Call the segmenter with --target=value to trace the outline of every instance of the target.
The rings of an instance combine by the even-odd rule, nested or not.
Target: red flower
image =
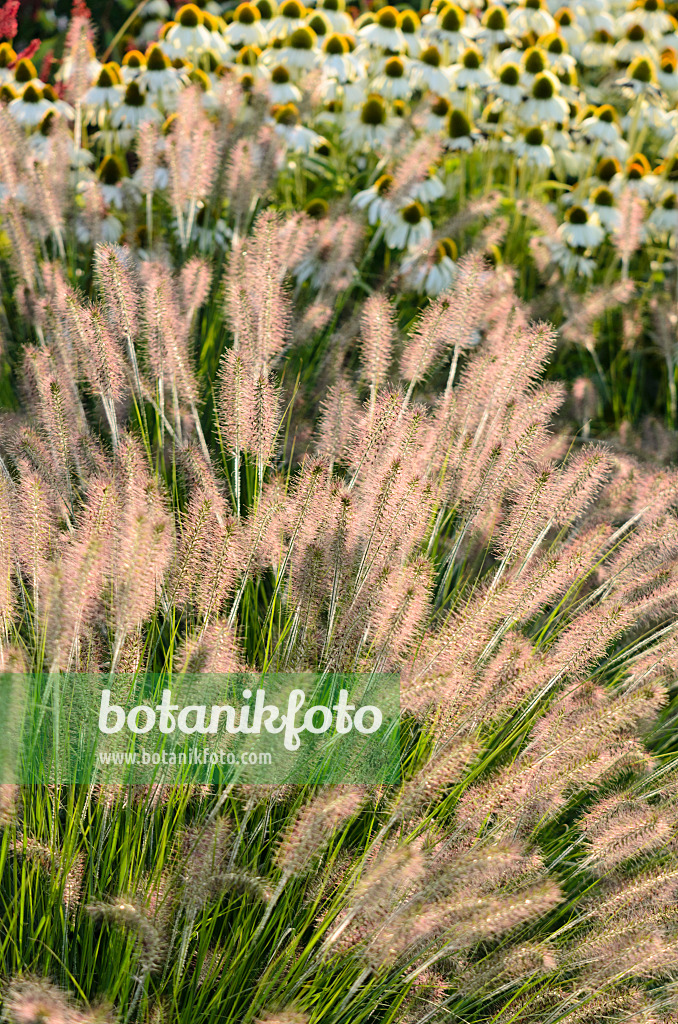
[[[14,67],[21,59],[31,59],[41,45],[41,41],[38,39],[33,39],[25,49],[18,53],[15,59],[9,67]]]
[[[19,0],[8,0],[0,10],[0,39],[4,37],[9,40],[13,40],[18,31],[17,15],[20,4]]]

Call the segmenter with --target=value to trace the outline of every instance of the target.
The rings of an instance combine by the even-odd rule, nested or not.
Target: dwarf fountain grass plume
[[[319,455],[326,457],[329,461],[329,469],[331,473],[335,460],[342,462],[346,460],[350,443],[356,430],[360,409],[350,381],[343,376],[337,383],[329,388],[320,406],[320,410],[322,415],[315,441],[315,448]]]
[[[77,355],[79,367],[92,393],[100,398],[108,423],[114,448],[119,444],[119,429],[116,408],[126,393],[127,367],[119,347],[112,338],[109,324],[101,306],[84,306],[73,291],[66,293],[63,315],[63,328]]]
[[[234,241],[237,244],[241,236],[245,235],[259,198],[266,190],[268,181],[274,169],[274,161],[269,158],[262,160],[258,150],[257,140],[248,138],[242,138],[237,141],[228,154],[226,171],[225,190],[232,206],[235,220]]]
[[[215,618],[210,621],[206,620],[200,631],[198,636],[190,636],[177,649],[176,661],[181,670],[190,673],[230,674],[246,670],[246,662],[233,627],[224,619]]]
[[[25,349],[24,368],[25,379],[32,396],[42,434],[49,448],[54,478],[65,501],[73,508],[73,488],[74,478],[79,469],[77,450],[78,432],[78,412],[70,398],[68,391],[64,389],[57,375],[57,367],[50,351],[31,347]]]
[[[476,752],[475,744],[471,741],[463,741],[448,745],[448,749],[439,750],[433,762],[425,765],[406,783],[394,807],[394,815],[407,821],[417,814],[424,810],[435,801],[439,801],[445,792],[463,778],[466,767],[473,758]]]
[[[287,342],[291,315],[290,300],[284,285],[284,281],[299,245],[298,241],[284,239],[279,219],[273,213],[263,213],[257,219],[252,237],[237,244],[230,255],[226,283],[226,315],[234,335],[234,349],[251,366],[253,374],[266,376]]]
[[[202,830],[189,830],[180,838],[183,850],[187,856],[184,868],[184,882],[180,898],[182,904],[188,915],[194,919],[196,911],[217,893],[218,887],[218,879],[225,869],[231,845],[233,841],[232,824],[227,818],[219,818],[209,828]]]
[[[134,260],[129,249],[115,245],[98,245],[95,251],[94,263],[96,279],[103,295],[105,312],[113,335],[124,342],[133,373],[133,378],[138,400],[143,400],[141,381],[137,359],[135,344],[141,333],[140,302],[140,286]]]
[[[10,1024],[33,1024],[38,1021],[48,1024],[74,1024],[87,1019],[70,998],[69,994],[45,979],[20,977],[11,981],[7,987],[4,996],[4,1019]]]
[[[128,635],[140,626],[154,609],[174,550],[174,530],[164,496],[147,470],[144,458],[137,444],[129,435],[125,435],[117,451],[116,470],[119,508],[115,518],[115,540],[111,566],[112,604],[115,636],[112,654],[111,671],[115,670],[118,657]]]
[[[14,498],[16,520],[13,533],[20,582],[26,581],[31,589],[31,598],[34,609],[38,611],[39,595],[48,578],[50,556],[56,548],[58,533],[58,504],[54,499],[54,493],[41,475],[24,462],[19,462],[20,475]]]
[[[431,567],[427,560],[419,558],[386,576],[381,593],[377,598],[375,612],[373,616],[369,641],[374,652],[375,671],[379,672],[386,669],[399,667],[418,641],[426,618],[433,587]]]
[[[645,204],[640,196],[632,189],[627,187],[622,193],[618,201],[619,220],[614,230],[613,237],[614,243],[622,263],[622,281],[627,282],[629,275],[629,266],[631,257],[641,247],[644,229],[643,224]]]
[[[245,450],[248,444],[252,420],[253,382],[252,376],[242,356],[233,349],[227,349],[223,356],[219,372],[220,380],[220,388],[218,398],[218,420],[220,431],[219,438],[222,445],[234,459],[235,514],[239,519],[241,510],[241,475],[240,464],[241,452]]]
[[[179,525],[180,538],[169,578],[168,597],[180,607],[190,607],[197,616],[201,633],[211,620],[219,618],[234,590],[242,552],[242,537],[238,535],[233,522],[226,516],[224,501],[219,494],[196,491]]]
[[[483,271],[483,261],[475,256],[470,256],[460,262],[458,274],[450,291],[433,301],[420,317],[403,353],[400,366],[401,377],[410,383],[405,403],[408,402],[416,384],[423,380],[437,361],[450,349],[454,350],[453,360],[448,379],[448,391],[452,385],[456,371],[458,350],[462,347],[472,342],[475,329],[480,322],[484,302],[481,276]]]
[[[283,1009],[267,1013],[257,1019],[256,1024],[308,1024],[309,1020],[308,1015],[287,1009]]]
[[[11,244],[11,267],[17,286],[16,297],[24,313],[28,316],[35,302],[39,281],[39,273],[33,243],[28,231],[26,221],[13,199],[5,196],[0,207],[3,223]]]
[[[62,76],[69,97],[78,103],[90,84],[90,77],[89,66],[94,55],[92,44],[94,33],[90,13],[84,2],[73,5],[66,38],[64,58],[62,69]]]
[[[562,338],[588,348],[594,343],[594,322],[600,319],[607,310],[619,305],[624,305],[632,298],[636,287],[634,282],[627,280],[616,282],[612,287],[592,289],[585,297],[572,294],[562,289],[562,299],[564,307],[567,311],[567,318],[558,330]]]
[[[212,279],[212,269],[204,258],[195,256],[186,262],[181,268],[178,278],[178,287],[180,295],[180,306],[186,331],[190,332],[193,327],[198,310],[204,306],[209,296]]]
[[[15,592],[14,569],[16,554],[12,526],[12,515],[15,491],[12,481],[0,473],[0,616],[2,623],[2,634],[3,646],[9,643],[9,626],[16,596]]]
[[[370,388],[370,405],[373,410],[378,388],[385,380],[390,366],[392,346],[395,332],[395,315],[386,297],[381,295],[372,295],[364,303],[361,325],[362,357],[364,377]]]
[[[140,125],[138,132],[137,151],[139,160],[138,177],[139,187],[146,200],[146,226],[149,249],[153,244],[153,196],[156,189],[156,176],[159,165],[158,147],[159,143],[159,134],[157,126],[154,122],[148,121]]]
[[[41,241],[51,233],[54,238],[60,259],[65,262],[64,232],[66,224],[66,209],[69,198],[69,152],[70,138],[66,129],[52,133],[50,137],[52,164],[48,171],[46,165],[37,161],[28,164],[29,173],[24,180],[28,209],[39,209],[41,215],[38,224],[38,236]]]
[[[26,141],[16,121],[4,105],[0,110],[0,178],[10,194],[14,194],[20,182],[27,164]]]
[[[357,787],[347,787],[337,786],[317,795],[314,800],[303,806],[286,832],[276,853],[276,863],[286,879],[309,871],[315,861],[332,840],[334,832],[349,819],[355,816],[365,801],[365,793]]]
[[[115,518],[115,490],[110,481],[95,477],[89,481],[86,500],[78,513],[74,531],[63,546],[51,580],[52,598],[48,621],[50,636],[50,650],[53,667],[67,668],[75,656],[79,636],[87,627],[101,594],[111,566],[113,533]]]
[[[110,926],[117,926],[134,936],[141,969],[128,1011],[130,1020],[142,995],[149,975],[160,966],[163,949],[162,937],[143,909],[135,904],[118,897],[105,901],[91,902],[86,908],[92,918],[101,920]]]
[[[217,168],[217,149],[214,125],[203,110],[199,85],[195,85],[182,91],[179,97],[176,111],[167,140],[165,153],[169,174],[169,186],[172,203],[179,227],[180,238],[183,249],[187,248],[194,223],[198,201],[208,196]]]
[[[228,558],[228,549],[232,542],[232,532],[225,518],[225,502],[219,493],[195,488],[184,514],[179,519],[179,538],[174,558],[169,572],[168,595],[171,601],[181,607],[193,602],[205,615],[212,606],[216,612],[220,603],[219,597],[228,591],[232,581],[228,569],[232,573],[239,554],[234,552]],[[208,587],[204,588],[204,574],[206,570],[214,585],[220,588],[215,593]],[[215,556],[223,575],[212,575],[209,569]]]
[[[307,254],[293,267],[298,290],[304,282],[309,281],[317,292],[317,302],[332,308],[339,295],[349,287],[356,273],[355,259],[362,239],[363,228],[353,215],[341,215],[331,219],[326,217],[318,221],[308,218],[306,244]]]
[[[161,263],[147,263],[143,271],[147,326],[149,361],[157,382],[160,411],[164,418],[164,396],[167,391],[172,397],[174,432],[180,443],[182,442],[181,402],[189,407],[204,456],[209,462],[209,455],[198,413],[198,384],[189,354],[191,330],[195,313],[207,291],[203,265],[198,261],[184,269],[187,275],[183,281],[171,278],[168,265]],[[189,301],[186,290],[192,279],[197,287]]]

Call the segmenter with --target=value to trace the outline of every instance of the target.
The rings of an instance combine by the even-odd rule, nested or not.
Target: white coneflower
[[[120,71],[121,77],[124,84],[129,84],[129,82],[138,79],[146,67],[146,57],[139,50],[133,50],[128,52],[124,55]]]
[[[222,249],[226,249],[230,243],[233,233],[226,222],[220,217],[209,219],[207,208],[199,201],[191,233],[191,240],[197,243],[198,248],[201,252],[212,253],[215,247]],[[178,222],[176,223],[175,232],[180,235]]]
[[[427,30],[430,38],[447,44],[453,55],[457,54],[467,45],[468,40],[463,30],[466,19],[466,13],[456,4],[447,4],[440,7],[438,11],[435,23]]]
[[[627,29],[624,37],[615,45],[613,52],[614,59],[620,64],[630,64],[635,58],[644,57],[654,61],[658,55],[656,48],[651,39],[648,39],[645,29],[640,24],[634,24]]]
[[[38,78],[35,66],[31,60],[26,58],[21,58],[17,63],[14,69],[14,85],[19,94],[25,86],[30,84],[37,88],[41,88],[43,85],[42,81]]]
[[[246,46],[241,49],[236,59],[235,66],[236,73],[241,80],[243,75],[250,75],[254,81],[264,80],[267,81],[270,77],[270,71],[264,63],[265,53],[268,53],[272,59],[275,54],[279,54],[279,50],[262,52],[260,48],[255,46]]]
[[[371,226],[375,226],[388,220],[393,213],[393,206],[388,197],[388,192],[393,182],[393,175],[383,174],[371,186],[356,193],[351,200],[351,205],[366,212],[368,221]]]
[[[317,10],[314,12],[310,12],[306,20],[307,26],[315,33],[318,40],[318,44],[320,47],[327,37],[334,34],[334,30],[329,20],[322,11]]]
[[[256,6],[259,11],[261,18],[261,23],[262,27],[266,33],[267,39],[271,39],[270,25],[273,18],[277,15],[278,7],[276,0],[254,0]]]
[[[520,37],[528,36],[533,32],[537,37],[553,32],[556,26],[553,16],[549,13],[541,0],[525,0],[520,6],[514,8],[509,15],[508,22],[510,30]]]
[[[405,257],[401,264],[401,280],[414,291],[433,297],[436,297],[452,286],[457,273],[456,261],[457,257],[457,246],[451,238],[443,238],[436,243],[432,250],[423,247]]]
[[[122,160],[114,155],[108,155],[102,162],[98,170],[99,190],[107,206],[113,206],[121,210],[124,204],[123,183],[127,177],[127,170]]]
[[[551,147],[545,141],[544,133],[541,127],[536,126],[527,130],[521,138],[517,138],[513,144],[513,150],[528,166],[546,170],[553,166],[555,162],[554,153]]]
[[[109,63],[102,67],[94,85],[85,93],[82,102],[87,122],[101,125],[106,114],[121,102],[124,94],[118,67],[115,63]]]
[[[670,233],[674,235],[678,234],[678,197],[672,192],[668,192],[663,197],[660,203],[654,207],[648,219],[647,224],[650,229],[656,234],[661,234]]]
[[[506,103],[516,107],[523,101],[525,94],[524,89],[520,83],[520,71],[518,65],[514,63],[508,63],[500,69],[498,76],[498,81],[494,82],[491,87],[491,91],[498,96]]]
[[[334,79],[343,84],[353,81],[357,76],[356,68],[349,56],[349,45],[347,40],[336,32],[326,38],[322,45],[323,58],[321,65],[323,75]]]
[[[527,88],[531,87],[536,76],[544,72],[548,69],[547,57],[545,52],[540,46],[532,46],[523,52],[519,57],[521,69],[521,82]],[[506,56],[506,51],[502,56]]]
[[[355,115],[368,99],[371,93],[370,82],[367,76],[359,73],[353,80],[340,84],[338,79],[329,78],[325,80],[325,99],[341,97],[344,110]]]
[[[406,47],[405,39],[399,27],[400,17],[399,13],[394,7],[386,6],[377,12],[375,19],[371,24],[365,25],[358,30],[358,37],[365,40],[371,45],[395,52],[403,52]]]
[[[575,142],[569,132],[561,125],[557,125],[546,132],[545,140],[554,153],[558,175],[562,178],[571,177],[578,178],[586,173],[590,160],[589,153],[576,146]]]
[[[619,139],[621,134],[619,126],[617,113],[609,103],[595,109],[594,113],[583,119],[579,124],[579,129],[587,138],[603,142],[608,145],[614,145]]]
[[[447,133],[443,142],[445,148],[451,151],[458,151],[469,152],[473,150],[477,136],[467,116],[460,109],[451,109],[447,123]]]
[[[658,40],[665,34],[675,29],[675,23],[670,14],[666,11],[664,0],[642,0],[638,3],[634,3],[633,8],[622,16],[619,21],[620,28],[624,31],[634,23],[640,24],[651,37]]]
[[[418,16],[414,11],[406,10],[401,13],[400,28],[405,40],[406,51],[409,56],[414,59],[419,57],[425,45],[422,41],[420,32],[421,24]]]
[[[345,0],[320,0],[317,6],[325,15],[331,24],[333,32],[341,34],[348,34],[352,32],[353,28],[353,22],[351,17],[346,12]]]
[[[450,76],[453,86],[458,89],[464,90],[470,87],[486,87],[495,82],[494,76],[483,66],[483,57],[480,51],[474,47],[468,47],[463,53],[459,62],[450,68]]]
[[[288,149],[293,151],[307,154],[314,151],[323,143],[327,143],[326,139],[311,129],[301,125],[299,111],[295,104],[289,103],[275,111],[275,130],[277,135],[283,139]]]
[[[51,153],[54,126],[58,119],[59,115],[57,111],[53,110],[46,113],[41,121],[37,131],[35,131],[28,137],[28,146],[38,161],[43,163],[49,160]],[[8,193],[1,184],[0,187],[0,199],[4,198]]]
[[[644,154],[637,152],[628,159],[625,172],[619,172],[610,180],[608,186],[617,198],[628,188],[643,199],[650,199],[655,194],[659,180],[657,176],[651,172],[651,168],[648,160]]]
[[[563,122],[569,115],[569,105],[558,93],[558,80],[549,72],[543,72],[536,76],[531,88],[529,98],[522,103],[518,112],[520,117],[526,122]]]
[[[444,94],[449,90],[450,80],[442,69],[442,57],[439,48],[432,45],[421,51],[416,61],[412,62],[412,81],[415,86],[422,86],[433,93]]]
[[[442,132],[446,130],[449,116],[451,108],[451,104],[447,98],[443,97],[437,97],[433,99],[423,122],[424,130],[434,133]]]
[[[318,63],[320,56],[320,52],[317,45],[317,37],[315,33],[310,27],[303,25],[293,31],[290,36],[286,46],[277,51],[273,50],[268,51],[268,55],[274,55],[277,62],[287,65],[292,68],[306,72],[315,67]]]
[[[301,101],[302,95],[300,91],[290,80],[289,71],[283,65],[278,65],[272,69],[270,82],[268,86],[268,92],[271,102],[276,105],[284,105],[290,103],[298,104]]]
[[[601,29],[593,33],[580,48],[578,55],[578,61],[584,68],[592,68],[603,69],[610,66],[614,63],[614,50],[613,45],[614,37],[611,31]]]
[[[393,125],[388,116],[386,106],[382,98],[376,95],[372,95],[356,110],[349,113],[346,118],[346,123],[342,132],[342,138],[350,144],[354,149],[359,150],[364,148],[379,149],[389,141],[393,131]]]
[[[409,99],[413,90],[413,84],[411,78],[407,73],[407,67],[404,59],[400,57],[391,57],[386,60],[382,73],[376,76],[373,81],[373,88],[383,95],[392,100],[398,100]]]
[[[435,166],[431,166],[423,179],[412,186],[409,190],[412,198],[424,203],[434,202],[445,194],[445,186],[441,180],[437,175]]]
[[[511,40],[507,30],[508,22],[506,9],[502,6],[494,5],[486,10],[482,19],[482,26],[475,36],[475,43],[480,46],[484,53],[488,53],[493,48],[497,46],[503,46]]]
[[[0,42],[0,86],[4,84],[14,82],[14,76],[11,69],[17,59],[17,54],[9,42]]]
[[[284,0],[280,7],[277,15],[271,19],[268,28],[269,39],[285,38],[297,29],[303,26],[307,13],[306,8],[297,0]]]
[[[44,97],[42,89],[36,87],[32,84],[25,86],[21,95],[9,103],[8,110],[14,119],[25,126],[34,127],[41,122],[46,113],[55,110],[54,105]]]
[[[615,198],[611,190],[601,185],[592,192],[588,205],[588,209],[595,214],[606,231],[611,232],[619,225],[619,212],[615,206]]]
[[[140,12],[140,16],[143,20],[143,25],[136,38],[140,44],[149,43],[157,38],[160,30],[170,17],[171,9],[167,0],[149,0]]]
[[[570,7],[561,7],[555,14],[555,18],[557,25],[557,30],[567,44],[570,51],[577,59],[582,47],[586,40],[586,34],[580,24],[578,24],[575,13]]]
[[[545,50],[550,69],[554,74],[559,75],[568,72],[572,72],[576,73],[576,60],[570,52],[566,42],[558,33],[553,33],[540,39],[540,44]]]
[[[73,122],[75,119],[75,108],[62,98],[58,96],[53,86],[46,82],[42,87],[43,96],[47,101],[51,102],[57,112],[68,121]]]
[[[624,77],[617,79],[616,84],[620,85],[623,93],[632,97],[646,96],[652,99],[660,99],[661,95],[657,87],[656,69],[653,61],[646,57],[639,57],[632,61]]]
[[[166,108],[175,101],[176,97],[188,80],[181,70],[172,66],[168,58],[158,45],[154,45],[148,50],[146,67],[138,80],[139,87],[144,92],[150,94],[159,105]]]
[[[225,37],[226,28],[226,24],[223,19],[208,11],[203,11],[203,24],[209,35],[209,52],[216,57],[217,62],[224,62],[232,59],[235,54],[235,50],[227,41]]]
[[[423,290],[428,296],[435,297],[450,288],[454,281],[457,273],[456,261],[457,257],[457,246],[451,238],[443,238],[436,245],[432,264],[429,269],[424,281]]]
[[[673,155],[655,168],[654,174],[657,178],[657,186],[656,193],[658,194],[667,190],[678,196],[678,155]]]
[[[581,248],[585,249],[594,248],[602,242],[605,233],[596,214],[589,215],[583,206],[577,205],[568,210],[565,221],[559,227],[556,235],[573,248]]]
[[[553,262],[568,274],[576,275],[592,279],[596,264],[596,260],[591,257],[587,257],[584,252],[573,248],[556,238],[557,239],[544,239],[544,243],[550,252]]]
[[[678,92],[678,56],[675,50],[671,49],[666,49],[660,56],[659,64],[656,71],[657,79],[662,89],[670,93]]]
[[[265,46],[267,39],[267,34],[261,23],[261,15],[257,7],[251,3],[242,3],[235,9],[233,21],[227,27],[224,34],[227,42],[233,46],[239,48],[245,45],[252,45]]]
[[[134,134],[141,124],[151,121],[156,123],[162,121],[162,116],[159,110],[146,101],[145,94],[140,90],[138,82],[134,81],[127,86],[122,103],[113,110],[110,115],[110,124],[112,129],[117,131],[122,141],[131,142]]]
[[[415,200],[394,212],[385,226],[384,238],[387,246],[394,249],[416,248],[432,236],[432,227],[430,219],[425,216],[424,208],[421,203]]]
[[[205,27],[202,13],[196,5],[190,3],[181,7],[177,13],[175,21],[164,35],[163,48],[172,57],[180,57],[196,61],[210,48],[210,33]]]
[[[209,112],[216,111],[219,107],[219,99],[212,87],[212,81],[207,73],[201,69],[197,68],[193,68],[189,74],[189,82],[199,87],[201,95],[201,102],[203,109]],[[245,78],[243,75],[240,82],[245,90]],[[251,85],[255,84],[253,76],[251,80]]]

